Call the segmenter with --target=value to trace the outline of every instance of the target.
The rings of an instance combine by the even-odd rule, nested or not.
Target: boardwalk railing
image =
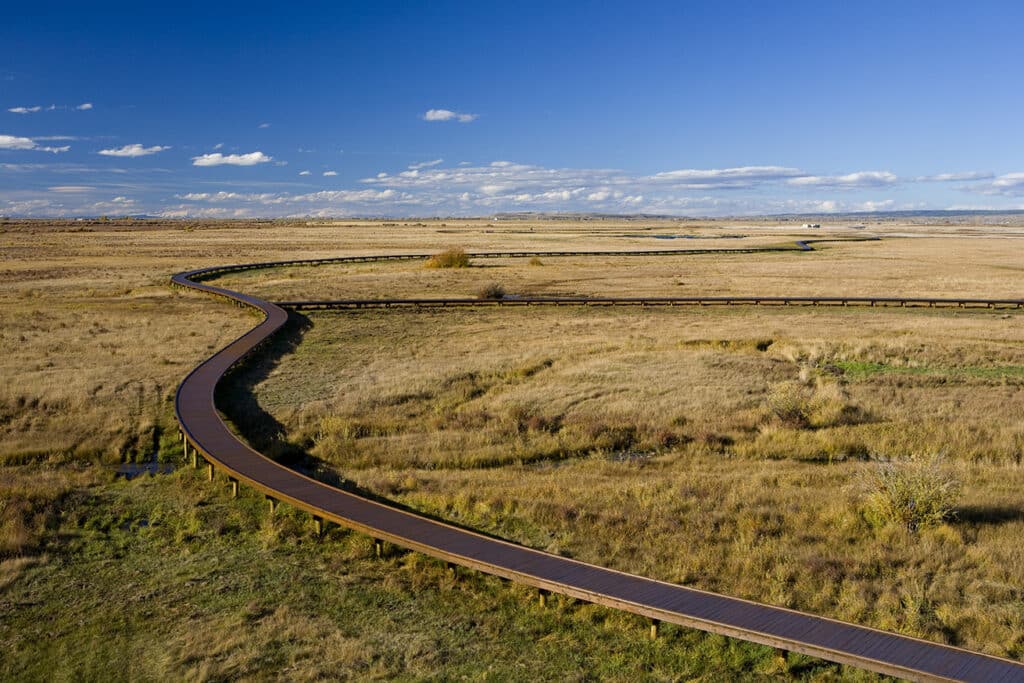
[[[259,324],[194,369],[178,388],[174,407],[189,458],[206,461],[211,480],[215,467],[227,474],[235,491],[241,482],[266,495],[272,505],[281,500],[312,514],[318,525],[329,521],[443,560],[536,587],[651,618],[716,633],[882,673],[919,681],[1024,681],[1024,667],[1021,663],[814,615],[680,586],[561,557],[465,530],[334,488],[276,463],[238,440],[219,416],[213,397],[219,379],[284,325],[289,313],[280,305],[202,282],[225,273],[287,265],[311,265],[424,258],[427,254],[352,257],[219,266],[174,274],[173,285],[211,294],[260,311],[265,316]],[[980,299],[748,297],[705,297],[695,298],[601,299],[393,300],[287,303],[294,308],[353,308],[411,305],[418,306],[541,305],[658,305],[741,304],[866,305],[1023,307],[1024,300]],[[680,250],[633,252],[493,252],[472,257],[693,255],[791,250],[795,248]],[[812,250],[808,243],[800,242],[796,250]]]

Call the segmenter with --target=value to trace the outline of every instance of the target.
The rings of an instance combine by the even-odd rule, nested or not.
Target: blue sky
[[[314,3],[96,4],[12,3],[0,24],[0,215],[84,215],[142,213],[170,216],[386,215],[391,216],[484,215],[500,211],[582,211],[714,215],[871,210],[1024,208],[1023,4],[1016,2],[890,2],[844,2]]]

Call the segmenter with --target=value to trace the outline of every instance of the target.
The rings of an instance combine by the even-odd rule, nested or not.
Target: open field
[[[284,342],[296,351],[241,375],[230,396],[243,398],[254,383],[257,402],[240,400],[234,413],[244,433],[282,454],[415,507],[521,542],[633,571],[1019,658],[1022,654],[1020,465],[1022,397],[1021,313],[947,311],[600,311],[548,310],[315,314]],[[770,651],[680,631],[666,642],[644,643],[634,620],[589,607],[561,607],[554,626],[485,578],[458,584],[468,595],[452,612],[439,568],[407,554],[393,559],[409,571],[382,573],[356,536],[337,533],[325,543],[313,542],[294,516],[268,522],[251,499],[238,509],[189,473],[117,483],[104,465],[148,456],[155,441],[173,459],[169,397],[184,371],[250,324],[238,310],[166,289],[165,274],[187,267],[230,262],[463,246],[469,251],[519,247],[543,249],[665,248],[648,237],[621,237],[636,226],[536,226],[535,231],[455,226],[227,226],[63,232],[19,225],[5,230],[4,342],[4,479],[2,599],[14,607],[0,622],[11,670],[46,677],[40,653],[78,653],[76,640],[99,637],[116,644],[163,639],[172,645],[132,663],[138,676],[258,675],[259,667],[295,666],[296,678],[347,672],[354,676],[488,675],[481,662],[494,662],[496,677],[583,677],[668,678],[775,670]],[[430,271],[415,263],[288,269],[227,276],[228,286],[274,298],[470,295],[495,280],[512,293],[894,293],[919,295],[1016,296],[1019,268],[1005,239],[945,236],[829,246],[817,254],[488,262],[467,269]],[[964,484],[958,519],[919,533],[868,524],[863,513],[864,488],[881,460],[940,452]],[[789,382],[823,394],[825,408],[799,424],[780,418],[771,396]],[[412,615],[398,631],[419,642],[440,622],[450,639],[402,652],[392,623],[374,619],[373,603]],[[223,579],[225,599],[185,615],[167,584],[189,580],[197,594]],[[681,248],[792,241],[792,230],[751,227],[745,240],[673,240]],[[320,610],[301,585],[272,590],[280,562],[319,585],[331,608]],[[515,637],[557,644],[566,633],[607,620],[613,625],[577,637],[586,645],[533,650]],[[92,595],[112,596],[110,610],[132,613],[131,624],[83,619],[97,603]],[[312,655],[323,632],[337,634],[341,654],[321,671]],[[793,657],[793,674],[828,677],[840,670]],[[272,644],[248,650],[224,632],[240,629]],[[47,634],[16,636],[48,614],[60,624]],[[180,639],[186,622],[216,646]],[[664,230],[714,236],[723,230],[682,225]],[[396,596],[373,598],[375,585],[398,581]],[[203,559],[236,569],[216,576],[203,571]],[[281,641],[282,604],[297,627]],[[46,597],[50,586],[68,602],[63,608]],[[118,594],[129,572],[143,576]],[[335,575],[355,576],[358,593]]]

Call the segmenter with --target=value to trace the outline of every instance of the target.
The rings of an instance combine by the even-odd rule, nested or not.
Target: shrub
[[[784,382],[773,386],[767,397],[766,404],[770,414],[785,426],[799,429],[829,427],[849,423],[857,411],[849,402],[841,386],[834,382],[819,380],[813,386],[804,382],[794,381]]]
[[[530,266],[540,266],[544,265],[542,260],[537,256],[532,256],[528,262]]]
[[[868,482],[868,492],[863,515],[870,525],[879,527],[891,524],[902,527],[912,533],[938,524],[953,517],[955,504],[960,494],[960,484],[957,478],[944,467],[940,455],[923,460],[885,464],[872,474]]]
[[[490,283],[481,288],[477,293],[477,298],[483,300],[502,300],[505,296],[505,289],[500,283]]]
[[[426,267],[431,268],[464,268],[470,266],[470,261],[468,256],[464,250],[460,248],[450,248],[430,257],[426,262]]]

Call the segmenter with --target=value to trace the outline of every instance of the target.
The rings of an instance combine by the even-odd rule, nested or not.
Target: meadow
[[[583,307],[304,313],[271,349],[223,387],[220,406],[245,437],[270,454],[321,476],[517,542],[625,570],[1016,658],[1024,658],[1022,453],[1024,449],[1024,354],[1020,311],[751,308],[593,309]],[[842,228],[809,235],[784,225],[677,222],[508,224],[438,221],[413,223],[5,224],[0,373],[0,602],[0,670],[5,678],[318,678],[664,680],[782,677],[869,680],[873,676],[791,654],[783,663],[768,649],[673,627],[650,643],[639,619],[562,598],[543,610],[528,590],[469,573],[452,580],[439,563],[394,549],[378,561],[369,540],[336,528],[318,539],[306,519],[284,506],[272,517],[252,492],[236,501],[189,469],[127,481],[114,474],[127,461],[181,462],[170,403],[177,383],[192,366],[255,322],[244,311],[166,287],[169,273],[201,265],[360,253],[435,253],[440,250],[709,248],[788,244],[800,236],[862,235]],[[833,294],[1020,297],[1013,228],[872,226],[884,241],[823,244],[817,253],[471,260],[467,268],[427,268],[419,261],[249,271],[222,277],[223,285],[273,299],[475,295],[495,282],[509,295]],[[959,484],[951,515],[920,530],[876,517],[869,503],[881,472],[918,463]]]

